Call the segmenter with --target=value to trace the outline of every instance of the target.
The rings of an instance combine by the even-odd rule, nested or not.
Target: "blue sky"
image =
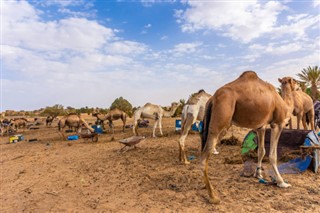
[[[295,77],[304,67],[320,65],[320,1],[260,1],[256,0],[228,1],[170,1],[148,0],[139,1],[75,0],[22,1],[2,0],[1,5],[1,112],[8,109],[19,110],[32,110],[56,104],[75,107],[97,107],[108,108],[115,99],[122,96],[135,106],[141,106],[148,102],[165,106],[180,99],[188,99],[189,95],[203,88],[212,95],[215,90],[238,77],[243,71],[254,70],[264,80],[278,87],[278,78],[286,76]]]

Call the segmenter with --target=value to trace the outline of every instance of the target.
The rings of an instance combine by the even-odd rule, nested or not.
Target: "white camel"
[[[211,95],[207,93],[203,90],[200,90],[199,92],[192,95],[188,100],[186,104],[183,108],[181,118],[181,135],[179,139],[179,155],[180,161],[186,163],[184,164],[188,164],[190,163],[187,159],[185,151],[185,141],[187,137],[188,133],[191,128],[192,124],[196,122],[197,121],[202,121],[204,116],[204,114],[205,106],[210,97],[213,97]],[[214,148],[213,154],[218,154],[217,150],[215,149]]]
[[[161,136],[163,135],[162,130],[162,117],[172,117],[174,114],[179,105],[179,104],[175,102],[171,104],[171,108],[169,112],[163,109],[160,105],[157,105],[149,103],[145,104],[144,106],[137,109],[134,113],[133,133],[134,135],[138,135],[137,126],[138,128],[138,120],[146,118],[150,119],[154,119],[155,121],[153,128],[153,137],[155,137],[155,129],[159,124],[159,128]]]

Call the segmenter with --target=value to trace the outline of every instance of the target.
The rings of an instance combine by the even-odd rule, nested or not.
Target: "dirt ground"
[[[9,137],[1,137],[0,145],[1,153],[1,194],[0,199],[1,205],[0,212],[229,212],[320,212],[320,184],[319,175],[309,170],[301,174],[285,174],[281,176],[293,186],[283,190],[275,186],[259,183],[257,179],[239,176],[244,166],[241,162],[226,163],[229,156],[240,159],[240,144],[236,146],[218,145],[219,155],[211,156],[209,170],[211,182],[219,193],[222,201],[220,205],[214,205],[209,202],[207,192],[203,183],[198,161],[200,146],[200,138],[198,134],[189,134],[186,145],[189,157],[194,158],[189,165],[183,165],[178,160],[178,143],[179,134],[175,133],[175,118],[163,119],[163,137],[151,138],[152,128],[140,128],[139,132],[147,138],[136,146],[138,148],[122,153],[117,152],[124,146],[117,141],[132,136],[132,129],[126,129],[125,133],[121,133],[121,122],[115,121],[116,129],[115,139],[111,141],[110,131],[100,136],[98,142],[85,142],[83,138],[75,141],[63,140],[57,130],[56,123],[51,127],[40,126],[40,129],[19,131],[25,136],[25,140],[14,144],[7,144]],[[233,127],[228,133],[226,137],[230,137],[231,133],[241,141],[249,129]],[[27,142],[35,137],[39,141]],[[90,116],[86,120],[95,121]],[[128,124],[133,122],[129,119]],[[264,162],[264,166],[269,164]]]

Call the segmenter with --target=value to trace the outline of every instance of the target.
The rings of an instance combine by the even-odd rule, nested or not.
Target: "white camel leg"
[[[155,131],[158,124],[159,120],[156,120],[153,127],[153,135],[154,139],[156,136],[155,135]]]
[[[180,161],[182,161],[186,164],[190,164],[190,163],[187,159],[185,151],[185,142],[187,135],[188,134],[184,134],[182,135],[181,136],[179,140],[179,157]],[[186,130],[186,133],[188,133],[189,130]]]
[[[276,178],[277,186],[284,188],[290,187],[291,185],[287,183],[285,183],[278,170],[277,165],[277,147],[279,138],[281,133],[282,128],[280,125],[276,125],[272,128],[271,128],[270,147],[269,160],[271,164],[275,174]]]
[[[187,113],[189,107],[188,106],[185,108],[183,108],[183,110],[181,122],[181,135],[179,139],[179,157],[180,161],[185,163],[186,164],[190,164],[190,163],[187,159],[185,151],[185,141],[188,135],[189,131],[190,130],[195,117],[193,114],[194,113]]]
[[[134,119],[134,122],[132,127],[133,133],[136,137],[137,135],[137,130],[136,132],[137,124],[138,123],[136,119]]]
[[[159,120],[159,128],[161,136],[163,136],[162,127],[162,117],[160,117]]]
[[[263,178],[261,171],[262,171],[262,162],[263,158],[265,155],[265,129],[264,127],[258,130],[257,129],[258,143],[258,161],[256,171],[254,176],[260,179]]]
[[[212,153],[216,155],[220,154],[219,153],[214,146]]]

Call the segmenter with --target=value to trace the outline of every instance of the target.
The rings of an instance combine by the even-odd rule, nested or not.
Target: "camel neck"
[[[163,117],[172,117],[176,109],[171,108],[170,111],[168,111],[164,110]]]
[[[284,101],[288,107],[288,108],[291,114],[293,112],[294,108],[293,92],[294,91],[288,90],[283,90],[282,93],[282,97]]]

